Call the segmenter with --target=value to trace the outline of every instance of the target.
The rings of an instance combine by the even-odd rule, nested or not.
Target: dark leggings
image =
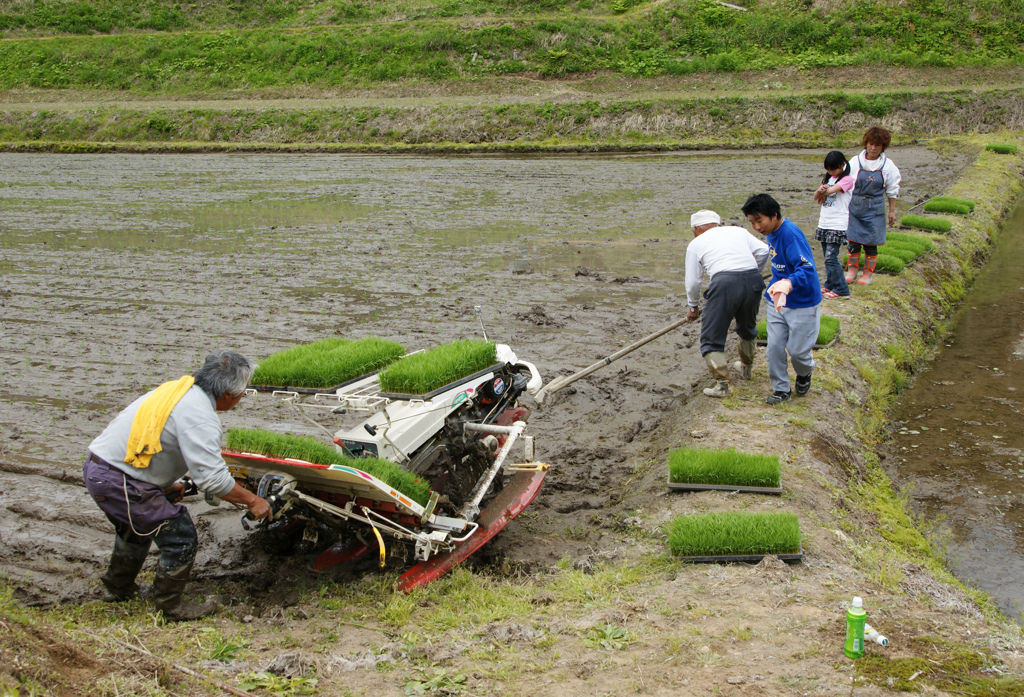
[[[862,247],[860,243],[849,241],[848,244],[848,252],[852,255],[859,255]],[[862,245],[866,256],[877,256],[878,252],[878,245]]]

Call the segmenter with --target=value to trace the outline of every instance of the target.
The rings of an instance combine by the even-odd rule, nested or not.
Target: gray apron
[[[886,241],[886,229],[887,221],[884,177],[881,166],[876,172],[863,169],[863,163],[858,155],[859,170],[849,206],[849,216],[847,232],[847,241],[867,245],[884,245]]]

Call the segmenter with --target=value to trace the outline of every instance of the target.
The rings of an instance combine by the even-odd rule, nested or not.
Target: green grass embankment
[[[916,138],[984,130],[1024,129],[1024,89],[983,92],[891,93],[866,96],[836,93],[802,96],[737,97],[606,102],[595,101],[533,104],[501,104],[461,106],[285,108],[160,109],[105,107],[0,111],[0,147],[10,150],[91,151],[170,151],[247,150],[400,151],[460,150],[501,151],[621,149],[668,149],[724,145],[742,148],[784,143],[828,148],[839,142],[857,143],[867,125],[878,122],[874,112],[860,102],[884,106],[885,115],[902,123],[897,142],[911,142]]]
[[[0,41],[0,89],[29,86],[123,89],[154,93],[296,85],[347,87],[397,80],[454,81],[498,74],[532,74],[546,77],[608,71],[639,77],[791,67],[801,68],[855,65],[942,66],[1018,64],[1024,54],[1024,5],[1018,0],[951,0],[942,3],[914,0],[895,6],[868,0],[831,4],[827,11],[813,3],[784,0],[752,2],[745,12],[707,0],[538,0],[487,2],[480,0],[430,0],[416,4],[330,0],[312,5],[294,0],[246,3],[217,0],[200,3],[131,2],[119,0],[68,3],[52,0],[0,2],[0,30],[19,39]]]

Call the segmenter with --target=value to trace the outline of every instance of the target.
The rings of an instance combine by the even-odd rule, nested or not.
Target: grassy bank
[[[459,81],[497,74],[533,74],[544,78],[607,70],[642,77],[771,68],[861,65],[936,66],[1018,64],[1022,56],[1024,4],[1017,0],[953,0],[943,3],[915,0],[895,5],[877,0],[842,3],[783,0],[749,2],[745,12],[707,0],[611,0],[535,0],[524,3],[485,3],[478,0],[375,3],[340,0],[313,5],[287,0],[259,4],[216,1],[205,3],[131,3],[113,0],[74,4],[52,1],[0,3],[0,27],[10,38],[0,42],[0,89],[24,86],[109,88],[158,93],[230,87],[244,89],[289,85],[352,86],[395,80]]]
[[[0,147],[10,150],[97,151],[319,150],[324,151],[420,151],[457,150],[502,151],[617,149],[670,149],[682,147],[722,145],[748,147],[782,143],[821,147],[858,142],[867,124],[888,123],[898,134],[898,142],[952,134],[1024,129],[1024,89],[977,92],[847,94],[839,91],[817,95],[581,102],[463,106],[192,109],[104,107],[0,111]]]

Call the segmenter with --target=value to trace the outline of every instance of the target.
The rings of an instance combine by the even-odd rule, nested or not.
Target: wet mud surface
[[[1020,271],[1024,264],[1024,205],[1019,205],[1004,226],[989,261],[963,305],[955,331],[936,358],[901,400],[892,449],[901,483],[911,485],[914,501],[926,520],[937,521],[957,575],[992,595],[1006,614],[1020,620],[1024,595],[1024,342],[1024,291]]]
[[[207,351],[228,346],[257,359],[297,343],[332,336],[383,336],[417,349],[480,333],[473,307],[480,304],[488,338],[510,344],[521,358],[536,363],[546,380],[578,370],[677,319],[685,308],[683,261],[691,211],[709,206],[730,222],[741,222],[740,205],[751,192],[768,191],[810,236],[818,215],[809,194],[820,180],[822,152],[781,151],[590,157],[466,158],[274,155],[138,156],[1,155],[0,280],[0,570],[18,580],[23,601],[43,604],[93,595],[112,542],[111,528],[79,482],[87,445],[120,409],[148,388],[192,370]],[[685,405],[699,410],[708,380],[693,326],[675,331],[555,395],[529,419],[539,458],[553,467],[536,503],[475,557],[475,562],[522,574],[560,560],[604,554],[603,534],[660,491],[661,475],[645,483],[630,478],[641,462],[665,455],[651,444],[664,417]],[[246,537],[234,508],[191,505],[201,536],[196,578],[244,580],[247,594],[296,586],[308,561],[269,557]],[[904,173],[903,209],[940,191],[965,165],[918,146],[889,152]],[[261,394],[222,416],[223,423],[323,436],[323,432],[295,409]],[[318,417],[332,431],[342,424]]]

